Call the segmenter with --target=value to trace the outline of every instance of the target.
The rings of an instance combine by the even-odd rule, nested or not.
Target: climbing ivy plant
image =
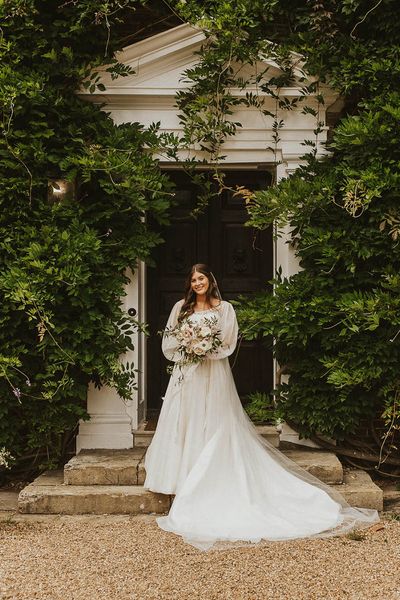
[[[400,252],[399,178],[400,56],[398,4],[393,0],[321,0],[207,1],[181,0],[174,5],[187,20],[206,31],[206,40],[201,50],[199,64],[186,74],[193,85],[178,96],[188,143],[199,143],[215,162],[223,161],[223,144],[228,135],[234,135],[240,126],[233,114],[238,104],[256,106],[263,111],[262,94],[276,98],[278,109],[291,109],[279,95],[279,90],[293,81],[293,56],[303,56],[302,70],[314,79],[304,92],[303,109],[316,117],[315,140],[305,140],[304,164],[289,178],[247,198],[250,226],[262,229],[274,223],[278,227],[290,225],[292,246],[299,260],[302,271],[287,279],[277,272],[273,295],[268,291],[237,306],[243,334],[250,339],[261,334],[272,348],[282,370],[291,375],[288,381],[280,383],[275,391],[278,414],[305,436],[325,435],[338,440],[340,453],[384,471],[400,467],[398,448],[400,423],[398,366],[400,358],[399,282]],[[342,114],[323,161],[315,160],[320,126],[318,108],[306,106],[310,93],[323,104],[320,86],[327,84],[338,92],[343,102]],[[243,65],[255,65],[260,56],[271,58],[281,67],[282,78],[268,77],[267,71],[246,80],[240,79]],[[269,113],[276,141],[285,122],[277,120],[278,111]],[[257,84],[260,93],[237,98],[231,88],[251,89]]]
[[[119,357],[132,348],[132,334],[139,324],[122,310],[120,299],[129,280],[128,266],[134,271],[138,259],[147,260],[152,249],[161,239],[146,226],[145,215],[165,224],[172,197],[171,185],[152,157],[153,150],[164,144],[155,127],[145,131],[138,122],[117,126],[100,107],[78,96],[79,90],[91,92],[104,89],[97,70],[103,63],[113,77],[122,77],[131,71],[114,60],[119,24],[139,6],[138,2],[79,0],[60,2],[45,0],[6,0],[0,3],[0,181],[0,449],[17,471],[32,464],[38,467],[57,465],[64,455],[79,418],[86,418],[86,396],[88,383],[107,384],[115,388],[123,399],[129,402],[135,385],[135,364],[120,362]],[[58,180],[70,182],[71,193],[59,202],[48,192],[61,189]]]
[[[215,165],[215,177],[223,187],[224,142],[241,128],[234,114],[239,106],[255,107],[271,120],[273,135],[271,149],[275,163],[286,110],[302,110],[315,118],[314,140],[305,140],[304,164],[293,176],[256,195],[246,194],[251,227],[289,224],[302,271],[288,280],[276,273],[274,296],[267,292],[249,300],[239,314],[244,335],[262,334],[290,379],[275,390],[278,413],[305,435],[325,434],[340,440],[343,452],[353,452],[384,467],[399,460],[395,456],[399,423],[397,366],[400,358],[399,281],[398,147],[400,106],[398,9],[396,0],[172,0],[166,4],[176,17],[205,31],[205,41],[198,55],[198,64],[185,74],[189,87],[176,98],[184,131],[179,147],[201,150],[204,161]],[[55,464],[66,446],[65,432],[74,428],[79,417],[86,417],[85,400],[88,381],[109,383],[127,400],[134,383],[134,365],[120,366],[119,356],[130,347],[130,334],[137,325],[121,311],[120,300],[127,277],[125,269],[139,258],[146,259],[159,238],[146,227],[145,214],[165,223],[172,197],[170,184],[151,157],[152,150],[161,148],[177,159],[177,141],[172,135],[160,139],[156,126],[145,131],[139,123],[116,126],[98,106],[81,100],[75,93],[82,88],[90,92],[103,89],[98,69],[105,64],[115,78],[130,72],[112,58],[119,45],[117,31],[144,2],[80,0],[4,0],[0,4],[0,52],[1,158],[0,321],[0,454],[8,464],[10,448],[19,459],[33,454]],[[338,91],[343,99],[342,116],[329,146],[330,156],[316,161],[320,127],[318,104],[325,102],[320,90],[326,83]],[[75,193],[61,203],[48,201],[48,181],[59,179],[72,181]],[[256,66],[261,56],[280,66],[280,75],[267,69],[245,77],[246,66]],[[305,84],[301,98],[289,102],[279,91],[295,81]],[[265,109],[264,96],[273,97],[275,110]],[[238,97],[233,88],[240,88],[244,93]]]

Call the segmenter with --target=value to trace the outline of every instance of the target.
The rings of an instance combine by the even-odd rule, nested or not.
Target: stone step
[[[144,458],[147,448],[145,447],[135,447],[135,448],[124,450],[112,450],[108,449],[100,450],[82,450],[67,463],[64,465],[64,484],[71,485],[142,485],[145,479]]]
[[[146,446],[127,450],[83,450],[69,461],[64,467],[64,484],[71,485],[143,485],[145,478],[144,457],[147,450]],[[288,450],[283,452],[292,460],[325,483],[332,484],[340,484],[343,480],[343,470],[342,465],[334,453],[318,450]]]
[[[155,432],[154,430],[145,430],[146,422],[145,422],[140,425],[138,429],[134,430],[134,443],[135,447],[148,447],[150,444],[152,439]],[[257,432],[270,442],[275,448],[279,448],[279,433],[274,425],[256,425]]]
[[[273,447],[278,448],[280,440],[279,432],[274,425],[255,425],[257,431],[259,435],[266,439]]]
[[[154,513],[163,514],[169,511],[172,497],[167,495],[159,494],[144,490],[142,486],[108,485],[81,486],[63,484],[63,471],[50,471],[40,476],[20,492],[18,500],[19,512],[27,514],[142,514]],[[345,471],[344,484],[331,486],[342,494],[350,505],[363,508],[383,509],[383,491],[373,483],[369,475],[363,471],[355,471]]]
[[[383,511],[383,491],[372,480],[369,474],[362,470],[357,469],[355,470],[345,470],[343,484],[331,486],[342,494],[350,506],[365,508],[375,509],[379,511]]]
[[[18,509],[20,513],[31,514],[128,514],[134,515],[154,513],[163,514],[168,512],[171,504],[171,499],[169,495],[158,494],[148,491],[137,485],[67,485],[63,483],[63,471],[58,471],[45,473],[37,478],[20,492],[18,499]]]
[[[342,464],[335,454],[329,451],[309,449],[288,449],[281,452],[308,472],[323,482],[329,484],[343,484],[343,468]]]

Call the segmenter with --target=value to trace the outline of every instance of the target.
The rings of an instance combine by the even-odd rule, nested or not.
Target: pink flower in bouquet
[[[193,348],[193,353],[197,356],[204,356],[205,352],[203,350],[200,346],[197,346]]]
[[[185,323],[181,328],[183,336],[186,337],[191,337],[193,334],[193,327],[192,327],[187,323]]]

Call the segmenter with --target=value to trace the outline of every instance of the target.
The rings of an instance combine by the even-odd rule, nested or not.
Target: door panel
[[[266,288],[268,281],[272,279],[273,252],[271,231],[257,232],[245,225],[247,214],[244,199],[228,189],[223,191],[217,198],[213,198],[205,212],[195,219],[189,214],[196,204],[198,190],[182,172],[175,172],[170,175],[175,180],[177,205],[172,212],[172,223],[160,231],[165,242],[156,249],[154,256],[157,266],[147,270],[147,314],[151,334],[148,340],[148,400],[148,418],[157,416],[168,382],[167,363],[161,352],[161,338],[155,333],[164,328],[170,311],[174,303],[183,297],[184,281],[191,266],[198,261],[209,264],[218,282],[223,298],[229,301],[244,293],[252,293]],[[238,352],[231,357],[234,378],[241,397],[257,390],[269,391],[272,387],[272,354],[259,341],[249,342],[242,341]],[[241,185],[253,190],[265,188],[270,184],[271,176],[268,172],[242,171],[226,172],[225,184],[230,187]]]

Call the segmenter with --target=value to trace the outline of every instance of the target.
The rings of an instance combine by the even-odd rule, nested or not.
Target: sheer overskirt
[[[227,356],[234,350],[237,336],[237,325],[233,307],[224,301],[218,312],[222,328],[224,345],[219,358],[180,369],[175,367],[167,388],[155,434],[145,456],[146,479],[143,487],[156,492],[175,495],[169,514],[157,518],[158,527],[181,536],[188,543],[201,550],[219,549],[306,537],[323,537],[342,534],[353,529],[367,527],[380,520],[376,510],[351,508],[341,494],[304,470],[274,447],[260,435],[242,407],[235,385]],[[164,339],[163,350],[169,359],[178,357],[171,341]],[[168,321],[172,324],[180,308],[177,302]],[[205,315],[197,313],[190,318],[200,319]]]

